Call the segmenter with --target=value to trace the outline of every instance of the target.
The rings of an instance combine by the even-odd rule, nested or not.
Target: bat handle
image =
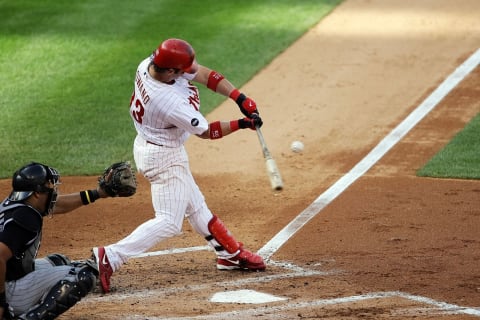
[[[256,129],[257,135],[259,139],[262,146],[262,147],[267,145],[265,141],[261,130],[259,126],[257,124]]]

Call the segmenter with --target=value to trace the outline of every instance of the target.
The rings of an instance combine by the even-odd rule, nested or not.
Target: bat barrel
[[[272,190],[278,191],[283,190],[283,182],[278,168],[275,161],[271,156],[268,148],[262,133],[259,127],[257,126],[256,130],[259,141],[262,148],[263,154],[265,161],[267,174],[271,183]]]

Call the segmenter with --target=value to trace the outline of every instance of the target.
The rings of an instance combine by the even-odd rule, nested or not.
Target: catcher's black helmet
[[[12,186],[13,190],[8,198],[11,201],[22,201],[26,199],[35,192],[50,192],[49,202],[47,205],[47,211],[51,211],[56,201],[56,192],[55,188],[50,188],[45,185],[49,182],[54,185],[58,185],[60,176],[57,170],[53,168],[40,163],[32,162],[22,167],[13,174],[12,181]]]

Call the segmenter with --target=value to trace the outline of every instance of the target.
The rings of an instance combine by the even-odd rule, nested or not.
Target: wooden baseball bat
[[[257,134],[262,150],[265,161],[267,173],[270,180],[271,186],[273,190],[278,191],[283,190],[283,182],[278,168],[275,161],[272,157],[264,138],[262,132],[257,125],[256,130]]]

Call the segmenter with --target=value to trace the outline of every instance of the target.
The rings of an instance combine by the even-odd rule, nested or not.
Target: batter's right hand
[[[239,128],[243,129],[248,128],[253,129],[251,130],[256,130],[256,127],[261,127],[263,124],[263,122],[259,115],[255,113],[254,112],[251,116],[251,118],[245,117],[247,118],[240,119],[238,120],[239,126]]]

